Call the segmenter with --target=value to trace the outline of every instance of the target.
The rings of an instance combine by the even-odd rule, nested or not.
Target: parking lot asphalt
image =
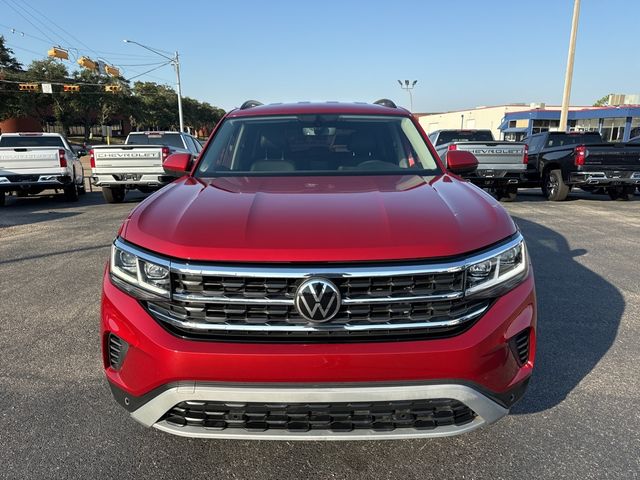
[[[126,204],[106,205],[98,192],[89,193],[73,205],[55,197],[9,198],[0,212],[0,479],[82,478],[192,478],[321,479],[534,478],[625,479],[640,478],[640,289],[640,196],[631,202],[610,201],[607,197],[577,192],[566,203],[545,202],[537,190],[523,193],[517,202],[505,205],[525,235],[534,266],[539,300],[538,358],[529,391],[508,417],[486,428],[463,436],[439,439],[367,442],[262,442],[184,439],[139,426],[112,398],[102,371],[98,335],[101,274],[118,225],[143,196],[131,194]]]

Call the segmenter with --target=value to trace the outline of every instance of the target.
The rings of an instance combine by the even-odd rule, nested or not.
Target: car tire
[[[548,201],[564,201],[567,197],[570,191],[570,186],[566,185],[562,177],[562,173],[560,169],[554,169],[556,170],[547,171],[543,179],[542,191]]]
[[[64,187],[63,192],[65,200],[71,202],[75,202],[79,200],[78,185],[74,182]]]
[[[634,192],[635,188],[633,187],[614,187],[606,189],[610,199],[615,200],[628,201],[632,200],[634,196]]]
[[[84,181],[84,177],[82,180],[82,183],[78,185],[78,192],[81,196],[82,195],[86,194],[86,187]]]
[[[5,196],[6,196],[4,191],[0,191],[0,206],[4,206],[5,204]]]
[[[104,198],[107,203],[123,203],[125,196],[125,191],[124,187],[102,187],[102,193]]]

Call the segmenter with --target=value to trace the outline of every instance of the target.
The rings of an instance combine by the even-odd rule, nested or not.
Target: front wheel
[[[612,187],[607,189],[607,193],[612,200],[616,200],[629,201],[633,199],[635,187]]]
[[[567,197],[570,191],[570,187],[566,185],[562,177],[562,173],[560,169],[547,171],[543,179],[542,191],[548,201],[564,201]]]
[[[5,204],[5,193],[4,191],[0,191],[0,206],[4,206]]]
[[[102,193],[104,198],[107,203],[123,203],[125,196],[125,187],[102,187]]]

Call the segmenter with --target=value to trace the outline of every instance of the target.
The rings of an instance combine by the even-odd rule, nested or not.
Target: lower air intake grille
[[[530,329],[528,328],[516,335],[512,341],[513,350],[520,365],[524,365],[528,361],[529,357],[530,337]]]
[[[463,425],[474,420],[476,413],[459,401],[450,399],[432,399],[426,400],[385,402],[301,404],[229,403],[202,401],[191,401],[181,402],[170,410],[163,418],[167,423],[177,426],[201,427],[205,429],[218,430],[238,429],[250,432],[262,432],[270,430],[283,430],[293,432],[306,432],[312,430],[322,430],[334,432],[348,432],[358,429],[363,429],[381,432],[402,429],[427,430],[449,425]]]
[[[109,366],[118,371],[121,367],[128,348],[128,343],[117,336],[111,333],[108,336],[107,345]]]

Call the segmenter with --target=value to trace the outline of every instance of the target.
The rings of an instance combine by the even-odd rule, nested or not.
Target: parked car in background
[[[633,196],[636,186],[640,185],[640,146],[633,143],[605,143],[598,132],[544,132],[524,138],[529,148],[529,159],[527,177],[529,186],[540,186],[547,199],[553,201],[561,201],[566,199],[572,187],[577,186],[589,192],[603,187],[611,199],[630,200]]]
[[[128,135],[124,145],[110,145],[94,146],[90,151],[90,157],[92,172],[92,183],[102,188],[103,196],[108,203],[118,203],[123,201],[128,189],[137,189],[146,193],[154,191],[172,181],[174,177],[166,175],[162,167],[162,163],[170,154],[178,152],[188,153],[197,156],[202,149],[200,142],[194,137],[187,133],[163,131],[165,132],[133,132]]]
[[[65,137],[57,133],[41,133],[8,133],[0,135],[0,205],[4,205],[6,193],[14,192],[19,196],[35,195],[45,190],[61,190],[68,201],[77,201],[79,194],[85,193],[83,168],[76,153],[85,153],[81,151],[74,151]]]
[[[429,138],[441,158],[446,164],[448,152],[457,150],[470,152],[475,155],[479,163],[477,170],[464,174],[463,177],[478,186],[490,190],[499,200],[512,201],[516,199],[518,187],[524,177],[527,166],[527,153],[525,144],[505,141],[495,141],[492,132],[488,130],[460,130],[451,129],[435,131],[429,134]]]
[[[264,105],[251,101],[224,116],[198,160],[188,153],[174,153],[163,162],[166,171],[183,176],[134,209],[115,239],[103,281],[101,328],[104,370],[116,400],[140,423],[177,435],[209,438],[327,440],[435,437],[464,433],[499,420],[524,393],[534,366],[537,310],[533,275],[522,234],[499,203],[456,175],[474,170],[478,162],[468,151],[450,151],[446,170],[411,113],[385,99],[374,104],[310,103]]]

